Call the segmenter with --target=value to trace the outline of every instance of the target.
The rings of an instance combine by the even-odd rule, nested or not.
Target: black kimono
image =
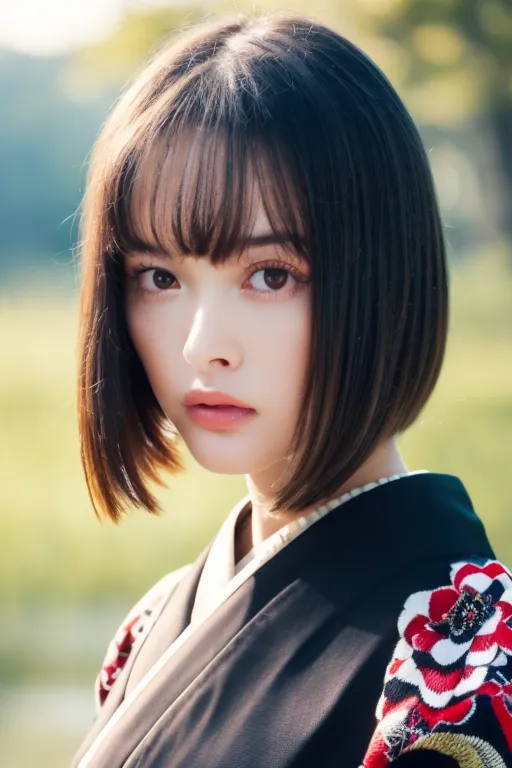
[[[191,622],[198,586],[212,544],[207,547],[194,564],[164,578],[132,611],[111,645],[98,685],[99,715],[72,764],[73,768],[301,768],[412,766],[512,767],[512,573],[495,558],[482,525],[459,478],[427,472],[379,485],[335,508],[279,549],[248,576],[236,576],[221,603]]]

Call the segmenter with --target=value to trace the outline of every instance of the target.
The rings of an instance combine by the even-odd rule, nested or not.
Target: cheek
[[[287,363],[294,376],[293,388],[294,404],[294,414],[296,419],[298,410],[302,403],[302,399],[305,391],[306,377],[310,363],[311,349],[311,322],[309,310],[302,313],[297,321],[292,341],[288,348],[289,352],[289,359]]]
[[[274,323],[271,333],[266,334],[264,347],[261,351],[261,359],[265,361],[266,376],[262,377],[262,381],[267,380],[274,394],[281,393],[281,406],[287,406],[291,411],[295,409],[303,392],[310,355],[311,337],[311,329],[310,316],[306,302],[300,306],[296,306],[294,312],[288,313],[286,317],[281,317],[280,322]]]
[[[172,341],[168,334],[162,333],[162,326],[157,317],[139,311],[137,312],[131,311],[128,304],[126,315],[128,329],[132,342],[145,370],[157,399],[166,394],[162,390],[163,382],[170,383],[171,366],[166,370],[171,351],[169,347]]]
[[[128,301],[126,311],[126,321],[129,334],[134,347],[146,370],[148,360],[151,356],[151,337],[149,324],[141,322],[140,316],[133,310]]]

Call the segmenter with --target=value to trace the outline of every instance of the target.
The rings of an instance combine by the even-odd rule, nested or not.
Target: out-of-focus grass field
[[[90,724],[93,681],[108,641],[128,607],[164,573],[193,559],[212,536],[233,503],[246,492],[244,478],[210,475],[189,458],[187,473],[170,481],[171,489],[160,494],[165,513],[160,519],[140,512],[129,514],[121,526],[98,522],[92,513],[80,468],[75,418],[74,372],[77,317],[76,296],[53,295],[45,285],[40,291],[0,297],[0,339],[1,361],[0,392],[0,542],[0,606],[4,623],[0,635],[0,749],[2,768],[21,768],[35,764],[42,768],[66,766]],[[452,319],[446,363],[435,393],[418,422],[400,441],[408,467],[454,473],[464,480],[499,557],[512,566],[512,510],[510,486],[512,463],[512,270],[505,270],[503,254],[490,253],[473,262],[451,267]]]

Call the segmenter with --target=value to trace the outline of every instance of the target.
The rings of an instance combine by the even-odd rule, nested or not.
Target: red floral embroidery
[[[100,706],[103,705],[115,681],[125,665],[137,637],[137,631],[141,624],[142,616],[138,614],[130,618],[128,618],[117,631],[114,639],[109,646],[104,661],[97,678],[96,685],[96,694]]]
[[[165,576],[146,593],[130,611],[118,629],[113,639],[109,645],[100,671],[96,679],[95,688],[96,709],[101,708],[107,698],[114,683],[119,676],[127,661],[133,649],[147,633],[153,624],[159,610],[177,582],[178,576],[186,569],[181,569]]]
[[[383,768],[418,740],[435,731],[455,731],[484,738],[490,733],[496,741],[493,745],[498,750],[505,748],[508,755],[512,749],[512,573],[498,561],[489,561],[483,565],[467,562],[454,564],[451,569],[451,586],[415,593],[406,602],[398,622],[400,638],[386,672],[384,690],[377,708],[378,726],[364,760],[364,768]]]

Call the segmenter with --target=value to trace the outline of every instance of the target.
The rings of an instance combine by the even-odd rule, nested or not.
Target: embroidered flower
[[[503,564],[493,560],[482,565],[466,562],[455,563],[451,569],[451,586],[415,593],[406,601],[398,622],[400,638],[386,672],[384,689],[377,708],[378,725],[364,760],[364,768],[384,768],[406,751],[425,745],[432,735],[463,734],[478,741],[504,755],[512,752],[512,574]]]
[[[133,649],[150,630],[172,590],[189,566],[177,570],[166,575],[158,582],[135,604],[119,627],[114,637],[110,643],[95,683],[95,699],[97,712],[102,707],[110,692],[113,685],[121,673]]]
[[[130,614],[117,631],[114,638],[108,647],[106,655],[96,681],[96,695],[99,706],[103,705],[114,683],[124,667],[137,638],[142,636],[144,629],[144,618],[148,619],[152,611],[146,608],[142,613]]]
[[[397,691],[405,683],[418,690],[421,700],[433,708],[445,708],[452,699],[477,692],[489,677],[489,671],[505,666],[512,655],[512,575],[505,566],[496,561],[488,561],[484,566],[468,563],[455,563],[451,570],[451,586],[413,594],[406,602],[398,623],[401,639],[397,646],[394,659],[387,671],[386,698],[391,701],[403,698]],[[378,715],[385,715],[385,699],[381,699]]]

